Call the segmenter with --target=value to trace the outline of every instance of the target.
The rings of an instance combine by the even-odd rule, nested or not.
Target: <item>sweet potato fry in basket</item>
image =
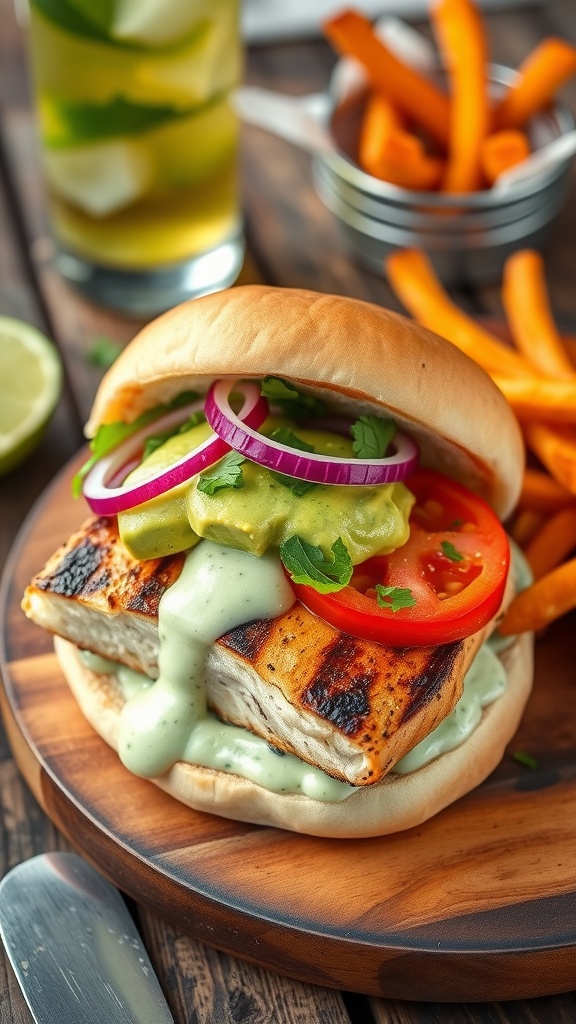
[[[427,155],[423,141],[405,128],[393,104],[382,93],[373,93],[368,98],[361,129],[358,154],[358,161],[361,167],[373,176],[399,186],[417,191],[433,189],[439,185],[444,169],[444,161],[438,157]]]
[[[448,97],[435,85],[408,65],[398,59],[377,36],[370,21],[356,10],[346,10],[323,23],[326,36],[340,54],[352,57],[363,65],[373,87],[388,96],[400,110],[421,125],[434,139],[444,147],[448,144],[450,112]]]
[[[461,193],[477,190],[482,186],[481,145],[488,130],[490,114],[487,81],[488,50],[482,18],[471,0],[439,0],[430,7],[432,23],[439,42],[443,63],[448,73],[451,102],[450,133],[447,169],[441,186],[443,191]]]
[[[480,147],[480,162],[482,173],[489,185],[494,184],[503,173],[525,160],[530,155],[530,145],[526,133],[518,129],[509,129],[495,132],[484,137]]]
[[[495,129],[523,127],[532,116],[548,106],[557,90],[576,72],[576,48],[563,40],[555,37],[545,39],[529,54],[520,67],[518,81],[509,88],[494,110],[493,123]]]

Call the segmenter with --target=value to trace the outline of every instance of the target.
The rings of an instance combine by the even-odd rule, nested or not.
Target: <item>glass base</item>
[[[57,247],[56,266],[63,277],[94,302],[135,318],[151,318],[186,300],[223,289],[233,284],[241,271],[244,255],[244,237],[241,231],[236,235],[212,250],[185,262],[164,267],[131,271],[99,265]]]

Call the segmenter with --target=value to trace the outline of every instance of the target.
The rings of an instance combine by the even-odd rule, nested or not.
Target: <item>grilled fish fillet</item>
[[[483,639],[482,635],[436,647],[398,650],[343,634],[296,603],[291,610],[275,619],[253,621],[224,634],[210,649],[206,665],[207,702],[213,711],[224,720],[247,728],[279,749],[290,753],[357,787],[379,782],[398,760],[449,713],[462,693],[463,677]],[[22,605],[27,616],[46,629],[85,649],[133,668],[155,679],[158,672],[158,604],[165,589],[178,578],[183,566],[183,554],[142,562],[133,559],[119,540],[115,519],[91,518],[50,559],[26,590]]]

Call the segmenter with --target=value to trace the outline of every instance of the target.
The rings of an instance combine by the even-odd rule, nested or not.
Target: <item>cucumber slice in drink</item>
[[[144,148],[134,141],[119,140],[59,151],[49,151],[44,154],[46,172],[49,183],[57,194],[93,217],[105,217],[133,203],[147,192],[153,176],[153,166]]]
[[[216,0],[116,0],[114,15],[111,21],[109,30],[112,38],[119,41],[135,42],[154,48],[170,46],[185,39],[194,29],[199,21],[217,16],[220,5]],[[235,6],[235,0],[226,0],[226,6]],[[74,0],[75,3],[90,3],[94,0]]]
[[[162,106],[188,110],[204,102],[212,96],[236,84],[240,76],[240,55],[232,9],[223,8],[216,23],[205,19],[196,25],[193,34],[184,44],[169,50],[128,50],[112,41],[103,41],[69,34],[35,9],[31,27],[31,40],[36,78],[40,92],[46,96],[76,103],[105,104],[121,96],[127,102],[150,107]]]
[[[170,52],[157,53],[153,59],[150,54],[138,64],[137,82],[146,95],[154,96],[157,103],[193,107],[235,86],[240,78],[242,70],[241,52],[237,40],[234,8],[223,6],[217,18],[202,22],[193,40],[185,47],[181,47]]]

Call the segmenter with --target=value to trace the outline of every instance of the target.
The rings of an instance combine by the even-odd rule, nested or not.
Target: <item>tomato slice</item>
[[[399,647],[436,645],[470,636],[489,622],[497,612],[502,602],[510,561],[510,552],[507,536],[496,515],[485,502],[461,485],[434,471],[419,470],[405,482],[416,498],[410,521],[410,537],[407,543],[388,556],[376,556],[356,567],[349,585],[336,593],[322,594],[306,584],[292,584],[299,600],[312,611],[342,631],[368,640]]]

